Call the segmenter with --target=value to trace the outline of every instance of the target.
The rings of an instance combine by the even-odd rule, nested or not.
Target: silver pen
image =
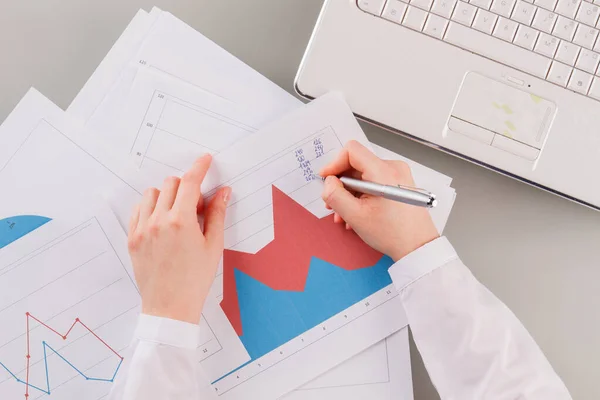
[[[367,181],[346,177],[339,177],[340,181],[344,184],[345,188],[358,192],[375,196],[379,196],[387,199],[421,207],[432,208],[437,205],[436,195],[424,190],[400,185],[396,186],[385,185]]]

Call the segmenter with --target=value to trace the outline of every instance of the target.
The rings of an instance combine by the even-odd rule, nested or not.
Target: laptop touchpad
[[[468,136],[474,139],[530,160],[535,160],[539,155],[556,111],[556,105],[552,102],[535,95],[476,73],[471,72],[466,76],[448,122],[448,129],[453,132]]]

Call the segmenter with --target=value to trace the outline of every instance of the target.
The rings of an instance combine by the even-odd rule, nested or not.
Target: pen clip
[[[400,188],[410,190],[426,195],[431,196],[429,197],[435,198],[435,195],[432,193],[424,189],[419,188],[405,185],[397,184],[396,186]]]

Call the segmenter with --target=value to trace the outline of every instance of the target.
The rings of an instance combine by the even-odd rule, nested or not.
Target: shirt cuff
[[[441,237],[425,245],[406,256],[390,267],[389,272],[396,288],[401,291],[424,276],[458,258],[458,255],[446,237]]]
[[[139,318],[135,334],[135,338],[141,341],[153,342],[170,346],[195,350],[200,346],[200,326],[181,321],[165,318],[141,314]]]

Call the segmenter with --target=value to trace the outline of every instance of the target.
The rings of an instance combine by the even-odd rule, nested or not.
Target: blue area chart
[[[16,216],[3,219],[0,220],[0,249],[7,246],[22,237],[51,221],[51,219],[46,217],[31,215],[23,215],[21,216]]]
[[[240,338],[252,359],[255,360],[332,317],[358,302],[393,283],[387,270],[394,264],[391,258],[384,256],[374,266],[352,270],[346,270],[317,258],[312,257],[304,291],[275,290],[235,268],[235,275],[243,332]]]

